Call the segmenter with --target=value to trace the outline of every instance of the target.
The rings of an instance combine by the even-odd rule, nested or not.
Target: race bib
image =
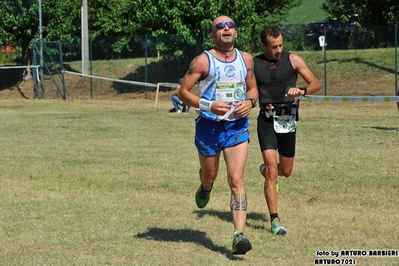
[[[295,132],[296,128],[296,124],[295,117],[288,115],[285,115],[281,116],[275,116],[273,117],[274,123],[274,129],[276,133],[286,133]]]
[[[236,82],[232,81],[228,82],[217,82],[216,85],[216,101],[221,101],[227,103],[231,103],[239,101],[243,98],[244,92],[244,86],[245,82],[243,79],[242,81]]]

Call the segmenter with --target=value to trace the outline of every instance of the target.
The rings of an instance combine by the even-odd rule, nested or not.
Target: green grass
[[[399,79],[395,74],[395,48],[381,48],[379,49],[355,50],[329,50],[325,53],[321,51],[305,51],[293,52],[299,54],[305,61],[322,85],[322,89],[318,94],[324,95],[325,91],[328,95],[356,96],[381,95],[390,96],[395,94],[395,82]],[[148,58],[147,71],[144,66],[145,60],[141,58],[132,59],[97,61],[93,62],[93,75],[107,78],[122,79],[144,82],[146,71],[148,76],[147,83],[168,82],[175,83],[185,73],[165,68],[156,58]],[[155,88],[140,86],[135,86],[97,79],[93,79],[91,84],[89,79],[65,73],[65,83],[69,99],[90,99],[92,89],[93,99],[128,98],[142,98],[144,93],[148,99],[155,100]],[[60,99],[59,93],[48,77],[45,81],[45,98],[50,99]],[[28,98],[32,98],[32,80],[23,81],[20,87],[9,88],[15,92],[22,90]],[[65,69],[81,72],[81,61],[65,63]],[[160,100],[169,100],[171,88],[161,87]],[[116,94],[116,88],[121,91],[136,92],[140,93],[128,93]],[[299,78],[298,85],[304,85],[303,79]],[[16,97],[21,97],[21,94],[15,93]]]
[[[394,48],[383,48],[379,49],[357,50],[347,50],[343,51],[337,50],[328,50],[324,59],[324,51],[310,52],[296,52],[304,58],[309,67],[322,84],[322,89],[319,94],[324,94],[325,87],[328,95],[343,95],[347,96],[352,95],[395,95],[395,81],[398,77],[395,74],[395,52]],[[300,79],[299,83],[303,83]]]
[[[295,52],[301,56],[321,83],[322,88],[318,94],[323,96],[326,91],[326,95],[347,96],[358,96],[381,95],[390,96],[395,94],[395,74],[395,48],[381,48],[379,49],[357,50],[327,50],[326,54],[322,51],[305,51]],[[97,61],[93,64],[93,75],[118,79],[127,79],[135,81],[144,81],[144,74],[143,59],[127,59],[129,60]],[[93,79],[93,98],[100,99],[119,98],[123,99],[140,97],[145,90],[143,86],[134,86]],[[167,82],[175,83],[183,73],[173,72],[162,67],[158,61],[152,58],[147,65],[148,83]],[[67,74],[65,76],[67,90],[71,99],[81,99],[90,97],[90,84],[89,79]],[[141,94],[115,94],[115,86],[141,92]],[[171,88],[162,87],[160,96],[161,100],[169,100]],[[68,67],[80,72],[81,62],[69,62]],[[147,98],[154,100],[156,96],[154,88],[147,88]],[[56,89],[46,89],[46,98],[59,98],[57,94],[51,95]],[[306,85],[299,76],[298,85]]]
[[[327,15],[321,8],[322,4],[326,1],[324,0],[302,0],[302,4],[298,7],[293,8],[289,13],[289,15],[286,22],[284,23],[297,24],[306,24],[315,21],[322,20],[326,19]]]
[[[251,114],[251,140],[245,176],[249,205],[246,231],[253,243],[253,250],[242,260],[233,258],[230,253],[233,230],[229,208],[229,192],[223,163],[208,206],[202,210],[197,209],[193,198],[198,185],[198,157],[193,143],[195,113],[171,114],[166,111],[172,106],[169,100],[161,100],[155,110],[153,100],[124,98],[124,100],[31,100],[13,99],[0,101],[1,133],[0,145],[2,156],[0,163],[1,176],[0,265],[270,265],[311,265],[316,257],[316,250],[335,251],[353,249],[398,249],[397,243],[399,211],[399,196],[397,157],[399,119],[396,105],[385,103],[345,103],[301,102],[301,120],[298,124],[297,156],[292,178],[280,178],[279,212],[289,233],[283,237],[274,237],[269,232],[269,220],[263,194],[263,180],[258,171],[261,158],[256,135],[256,108]],[[374,258],[368,257],[356,257],[357,265],[397,265],[398,258]]]

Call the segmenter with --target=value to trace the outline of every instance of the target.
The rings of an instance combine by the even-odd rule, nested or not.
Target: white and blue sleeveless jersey
[[[244,59],[242,53],[238,49],[234,48],[236,56],[232,61],[226,62],[220,60],[213,55],[208,51],[203,52],[207,55],[209,65],[208,74],[204,79],[199,81],[198,87],[199,89],[200,97],[212,101],[217,101],[217,93],[216,89],[218,83],[229,82],[235,83],[234,82],[243,84],[243,89],[239,96],[235,95],[234,101],[228,102],[230,103],[245,100],[246,91],[246,87],[245,80],[247,73],[247,67]],[[201,116],[208,119],[216,121],[226,120],[229,121],[234,121],[239,119],[232,114],[231,114],[226,117],[219,116],[211,112],[208,112],[197,109],[197,113]]]

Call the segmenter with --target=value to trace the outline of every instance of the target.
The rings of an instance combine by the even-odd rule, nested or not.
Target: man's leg
[[[276,188],[276,184],[278,175],[278,169],[277,154],[276,150],[272,149],[267,149],[262,152],[263,159],[265,163],[265,169],[263,174],[265,177],[264,191],[265,197],[270,214],[277,213],[277,203],[278,197]]]
[[[265,177],[264,193],[270,215],[271,227],[271,233],[277,235],[282,235],[286,233],[285,229],[279,218],[277,209],[278,201],[278,197],[276,185],[277,183],[277,178],[284,164],[280,165],[277,161],[277,151],[274,149],[267,149],[262,152],[263,157],[265,164],[265,169],[263,174]]]
[[[294,157],[287,157],[280,155],[279,154],[278,174],[279,176],[290,177],[292,173],[294,161]]]
[[[227,148],[224,149],[224,157],[226,164],[228,178],[228,182],[230,187],[232,198],[232,212],[234,224],[235,231],[239,230],[243,230],[246,222],[246,216],[247,204],[245,188],[244,181],[244,172],[246,160],[248,152],[248,142],[244,142],[233,147]]]
[[[235,232],[233,238],[232,253],[241,255],[245,254],[252,249],[252,245],[248,237],[244,233],[244,229],[246,221],[247,209],[247,196],[245,191],[244,172],[246,160],[248,152],[248,142],[246,141],[233,147],[225,148],[224,151],[224,157],[226,164],[228,178],[228,182],[230,187],[231,193],[230,206],[232,214]]]
[[[180,111],[179,104],[181,102],[179,98],[177,97],[179,96],[174,95],[171,97],[172,101],[173,104],[176,112],[179,111]]]
[[[199,175],[200,175],[200,181],[202,185],[205,190],[209,190],[212,189],[213,182],[214,182],[218,174],[219,164],[220,152],[214,156],[209,157],[205,157],[200,154],[199,155],[200,167],[201,167]]]
[[[210,194],[213,187],[213,184],[217,176],[218,172],[220,152],[214,156],[208,157],[202,156],[199,152],[199,158],[201,167],[199,171],[200,185],[195,195],[196,203],[199,208],[204,208],[208,203],[210,198]]]

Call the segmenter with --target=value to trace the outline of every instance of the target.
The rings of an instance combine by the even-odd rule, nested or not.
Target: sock
[[[241,230],[236,230],[238,231],[234,232],[234,236],[239,235],[243,233]]]
[[[213,183],[210,189],[208,190],[205,189],[201,183],[201,187],[203,191],[208,193],[209,191],[210,193],[213,187]]]
[[[270,214],[270,221],[272,221],[276,218],[278,218],[278,213],[272,213],[274,214]]]

